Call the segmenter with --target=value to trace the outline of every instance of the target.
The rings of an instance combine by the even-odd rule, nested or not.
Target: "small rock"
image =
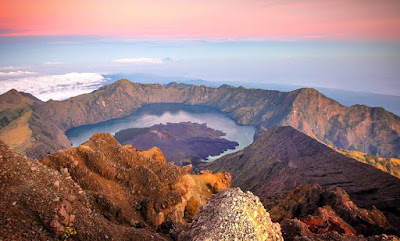
[[[70,224],[74,222],[75,218],[75,215],[71,214],[69,218],[69,220]]]
[[[57,221],[59,220],[55,220],[55,219],[51,221],[50,224],[51,227],[56,228],[62,225]]]
[[[15,206],[16,204],[16,202],[14,202],[13,201],[12,206]]]
[[[73,195],[68,195],[67,198],[68,201],[73,202],[75,201],[76,197]]]
[[[78,161],[74,161],[73,164],[73,166],[78,166],[79,162]]]
[[[62,168],[61,171],[62,174],[67,174],[68,172],[68,168]]]
[[[38,168],[36,167],[32,167],[30,168],[32,172],[33,171],[34,171]]]
[[[58,189],[60,186],[60,185],[59,181],[55,181],[53,185],[54,188]]]
[[[60,201],[60,197],[57,197],[53,199],[53,202],[59,202]]]
[[[63,204],[63,206],[68,213],[71,213],[72,211],[72,206],[70,202],[66,201],[64,201]]]
[[[61,224],[68,225],[70,218],[66,210],[62,207],[61,207],[58,212],[59,215],[61,219]]]

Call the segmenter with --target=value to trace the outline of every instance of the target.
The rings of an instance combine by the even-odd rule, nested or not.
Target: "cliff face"
[[[0,237],[14,240],[53,239],[62,235],[72,234],[71,230],[76,231],[75,240],[127,240],[134,237],[140,240],[168,240],[168,236],[155,233],[156,229],[166,221],[183,224],[191,220],[198,212],[200,208],[212,194],[230,186],[230,174],[203,172],[199,175],[192,174],[190,166],[186,168],[178,167],[171,163],[167,163],[162,153],[156,148],[140,151],[130,146],[122,146],[108,134],[95,134],[89,141],[78,147],[58,151],[39,162],[19,154],[13,154],[4,143],[0,141],[0,218]]]
[[[400,219],[399,213],[400,201],[400,180],[371,166],[359,162],[343,155],[292,127],[275,127],[258,137],[253,144],[236,153],[227,155],[211,163],[206,167],[214,171],[226,171],[232,173],[232,185],[240,187],[244,190],[250,190],[259,197],[267,208],[273,207],[293,189],[301,185],[312,184],[320,184],[324,189],[334,185],[342,188],[348,193],[355,204],[363,208],[375,206],[386,214],[393,227],[398,227]]]
[[[176,85],[167,87],[157,84],[153,85],[132,83],[127,80],[121,80],[112,84],[104,86],[94,92],[74,97],[62,102],[54,101],[43,102],[36,100],[27,104],[38,121],[29,122],[28,127],[32,130],[33,146],[16,145],[15,150],[19,149],[32,156],[43,156],[47,153],[69,145],[63,132],[73,127],[86,124],[95,123],[132,114],[144,104],[155,103],[180,103],[202,105],[215,107],[226,113],[239,124],[256,126],[260,132],[276,125],[290,125],[320,140],[344,149],[356,150],[381,156],[392,157],[400,157],[400,117],[388,112],[381,108],[372,108],[364,106],[354,106],[347,108],[328,98],[313,89],[300,89],[288,93],[284,92],[227,87],[215,88],[193,86],[180,88]],[[0,98],[0,109],[8,113],[16,104],[8,102]],[[11,126],[5,130],[6,126],[1,128],[2,133],[9,133]],[[52,123],[45,123],[46,119]]]

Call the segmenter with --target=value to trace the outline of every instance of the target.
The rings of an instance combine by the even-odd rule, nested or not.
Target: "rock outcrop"
[[[291,127],[275,127],[258,137],[255,142],[241,151],[227,155],[205,166],[213,171],[225,171],[232,174],[232,187],[240,187],[244,190],[249,190],[259,197],[268,210],[279,203],[289,193],[298,186],[310,184],[320,184],[324,190],[336,185],[346,191],[358,207],[372,209],[374,205],[385,214],[393,228],[400,226],[400,179],[390,175],[369,165],[362,163],[341,154],[303,133]]]
[[[135,223],[140,226],[148,224],[152,227],[156,228],[166,220],[171,220],[175,222],[183,222],[190,221],[196,213],[192,210],[195,205],[199,206],[205,203],[207,198],[214,192],[218,192],[222,188],[227,188],[230,184],[230,174],[213,174],[208,172],[198,176],[193,174],[190,166],[182,168],[166,162],[161,151],[157,148],[141,151],[128,145],[122,146],[109,134],[95,134],[89,141],[78,147],[59,151],[43,159],[43,163],[57,170],[64,171],[88,193],[95,208],[112,221],[123,224]]]
[[[139,229],[131,225],[120,225],[110,220],[95,208],[91,202],[89,194],[65,172],[61,173],[33,159],[30,159],[23,155],[12,153],[4,143],[0,140],[0,239],[5,240],[57,240],[62,237],[72,237],[76,240],[128,240],[134,237],[138,240],[169,240],[169,238],[146,228]]]
[[[104,86],[91,93],[71,98],[65,101],[54,101],[42,102],[36,99],[25,102],[27,94],[8,92],[0,96],[0,122],[13,111],[23,102],[33,112],[24,126],[33,132],[29,136],[21,137],[22,143],[14,143],[13,150],[22,151],[32,157],[42,158],[49,152],[64,148],[69,144],[64,132],[73,127],[95,123],[132,114],[145,104],[158,103],[181,103],[193,105],[204,105],[214,107],[226,113],[239,124],[255,126],[260,131],[271,128],[277,125],[289,125],[326,143],[331,144],[343,149],[355,150],[386,157],[400,158],[400,118],[382,108],[372,108],[360,105],[345,107],[333,100],[326,97],[314,89],[301,89],[290,92],[283,92],[229,87],[211,88],[204,86],[192,86],[181,88],[176,85],[168,86],[132,83],[127,80],[121,80],[112,84]],[[21,117],[17,117],[12,120],[6,122],[5,126],[0,127],[0,138],[10,144],[10,134]],[[9,95],[14,95],[15,101],[9,102]],[[26,145],[30,140],[32,145]]]
[[[285,239],[293,239],[293,235],[291,232],[293,226],[298,227],[304,226],[306,228],[301,228],[301,235],[312,236],[328,236],[335,232],[339,236],[347,237],[348,236],[354,237],[360,235],[366,237],[370,236],[396,232],[395,227],[391,227],[383,213],[373,206],[370,210],[361,208],[354,204],[354,203],[343,189],[336,187],[331,187],[325,190],[317,184],[298,187],[290,192],[286,198],[270,210],[272,220],[284,222],[282,228]],[[288,219],[296,219],[297,221],[292,220],[288,222]],[[298,224],[298,220],[304,224]]]
[[[201,207],[201,211],[195,216],[194,220],[187,229],[179,235],[178,240],[191,240],[195,241],[206,240],[257,240],[283,241],[282,236],[279,223],[273,223],[258,198],[249,192],[244,193],[238,188],[233,189],[225,189],[214,195],[210,198],[207,204]]]
[[[0,238],[15,240],[53,240],[58,237],[72,235],[77,240],[128,240],[133,238],[137,240],[169,240],[168,236],[156,233],[155,230],[163,223],[167,221],[184,224],[191,221],[212,194],[230,186],[230,174],[205,172],[199,175],[192,174],[190,166],[183,168],[166,162],[162,154],[157,148],[141,151],[129,146],[121,146],[110,134],[95,134],[89,141],[78,147],[57,151],[40,162],[20,154],[13,154],[4,143],[0,141],[0,227]]]

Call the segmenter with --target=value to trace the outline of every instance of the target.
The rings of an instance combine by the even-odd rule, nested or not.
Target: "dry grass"
[[[377,168],[394,176],[398,178],[400,178],[400,161],[399,159],[378,157],[373,155],[357,151],[350,151],[341,149],[331,146],[330,147],[338,152],[347,156],[363,163],[368,164]]]
[[[32,146],[32,131],[29,127],[28,122],[29,118],[31,117],[32,111],[30,110],[17,119],[13,121],[8,125],[0,130],[0,139],[4,141],[8,145],[12,151],[21,152]]]

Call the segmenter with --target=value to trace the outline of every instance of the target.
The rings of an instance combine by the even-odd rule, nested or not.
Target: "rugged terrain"
[[[161,149],[167,161],[171,161],[178,165],[196,164],[201,163],[201,160],[206,159],[209,155],[214,156],[219,154],[229,149],[233,149],[239,144],[236,142],[232,142],[220,137],[225,135],[223,132],[208,128],[206,124],[200,124],[188,122],[182,122],[180,123],[171,123],[155,125],[149,128],[134,128],[122,130],[115,134],[115,139],[122,144],[129,144],[140,149],[148,149],[155,146]]]
[[[308,185],[294,189],[286,196],[282,196],[271,209],[271,218],[257,197],[249,192],[244,193],[239,189],[227,189],[231,182],[231,176],[227,173],[213,173],[204,170],[198,175],[192,174],[190,166],[180,167],[166,161],[162,152],[157,147],[141,151],[129,145],[121,146],[110,134],[95,134],[89,141],[78,147],[58,151],[39,161],[11,151],[1,140],[0,143],[0,239],[9,240],[185,240],[231,240],[235,239],[258,240],[306,240],[399,240],[393,236],[388,236],[381,233],[395,233],[398,226],[392,227],[382,212],[373,206],[367,209],[358,207],[343,189],[336,187],[323,188],[318,185]],[[386,210],[386,214],[391,214],[399,206],[396,197],[382,195],[391,188],[390,180],[385,180],[387,186],[378,191],[382,196],[375,196],[373,192],[361,192],[353,195],[358,198],[377,203],[393,202],[391,211]],[[363,165],[396,180],[399,180],[372,167],[353,161],[359,165]],[[292,137],[297,140],[299,132],[287,126],[284,130],[294,131]],[[274,192],[279,193],[281,186],[275,183],[276,187],[268,186]],[[271,221],[280,221],[282,228],[281,233],[280,225]],[[398,196],[398,185],[393,194]],[[375,175],[379,180],[386,176]],[[307,154],[299,152],[303,158]],[[267,190],[260,189],[262,195]],[[256,170],[265,171],[259,166]],[[263,138],[267,132],[254,143]],[[269,200],[263,196],[262,201]],[[297,172],[291,172],[295,177]]]
[[[230,185],[230,174],[214,173],[206,171],[199,175],[192,174],[190,168],[179,167],[165,161],[163,154],[156,148],[140,151],[130,146],[122,146],[108,134],[96,134],[89,141],[78,147],[59,151],[47,157],[40,162],[20,154],[12,153],[4,143],[0,141],[0,238],[15,240],[46,240],[64,236],[73,235],[75,240],[144,240],[168,240],[169,236],[156,233],[157,228],[166,221],[184,224],[192,219],[211,195]]]
[[[393,227],[400,227],[400,179],[390,175],[373,167],[350,158],[335,151],[322,143],[291,127],[274,127],[258,137],[253,144],[238,152],[227,155],[206,166],[213,171],[225,171],[231,173],[233,187],[240,187],[244,190],[249,190],[259,197],[268,210],[279,203],[293,189],[299,186],[309,184],[319,184],[326,190],[332,186],[338,186],[347,192],[356,205],[362,208],[370,208],[374,205],[385,214]]]
[[[201,210],[187,229],[180,233],[178,240],[243,240],[274,241],[283,241],[279,223],[273,223],[258,198],[249,192],[245,193],[238,188],[235,189],[226,189],[211,197],[206,205],[202,206]]]
[[[354,204],[348,195],[343,189],[333,186],[325,190],[317,184],[312,184],[299,187],[290,192],[285,199],[280,201],[278,205],[272,208],[270,212],[272,220],[281,222],[285,240],[291,240],[298,236],[306,236],[312,238],[319,238],[325,240],[352,240],[353,237],[360,235],[367,237],[394,231],[390,226],[384,214],[373,206],[371,210],[360,208]]]
[[[304,132],[326,143],[344,149],[355,150],[380,156],[400,158],[400,117],[388,112],[381,108],[374,108],[358,105],[350,107],[343,106],[313,89],[301,89],[290,92],[283,92],[255,89],[235,88],[228,86],[213,88],[202,86],[181,87],[177,85],[168,86],[132,83],[127,80],[121,80],[112,84],[104,86],[91,93],[71,98],[65,101],[54,101],[42,102],[30,95],[12,90],[0,96],[0,139],[5,141],[14,150],[21,151],[32,157],[44,157],[47,153],[71,146],[64,133],[68,129],[85,124],[89,124],[129,115],[145,104],[154,103],[180,103],[202,105],[215,107],[226,113],[239,124],[255,126],[260,133],[276,125],[288,125]]]

